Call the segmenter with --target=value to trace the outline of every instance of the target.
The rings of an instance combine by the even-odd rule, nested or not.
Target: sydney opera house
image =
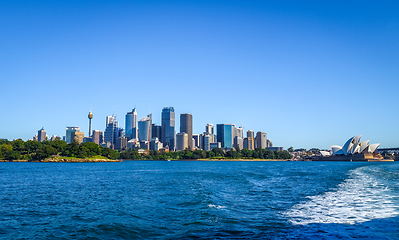
[[[334,145],[330,146],[332,151],[332,156],[324,156],[318,160],[337,161],[374,161],[383,160],[383,157],[376,151],[380,144],[369,144],[370,140],[361,141],[361,135],[350,138],[343,146]]]

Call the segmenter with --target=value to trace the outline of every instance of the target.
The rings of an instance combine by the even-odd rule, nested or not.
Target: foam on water
[[[378,219],[394,217],[399,215],[398,197],[391,191],[389,187],[370,173],[368,167],[362,167],[350,171],[349,178],[342,183],[333,191],[327,192],[321,195],[313,196],[308,197],[309,201],[296,205],[285,214],[290,218],[290,222],[296,225],[303,225],[315,223],[341,223],[352,224],[369,221],[374,219]]]
[[[211,208],[223,209],[227,207],[224,206],[211,204],[209,204],[208,207]]]

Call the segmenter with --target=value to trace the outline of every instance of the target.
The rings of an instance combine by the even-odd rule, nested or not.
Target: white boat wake
[[[338,223],[353,224],[377,219],[394,217],[399,215],[398,196],[393,196],[391,190],[377,179],[365,171],[367,167],[362,167],[351,171],[349,179],[340,184],[335,191],[327,192],[321,195],[308,197],[310,201],[296,205],[285,214],[290,220],[290,222],[296,225],[303,225],[315,223]]]

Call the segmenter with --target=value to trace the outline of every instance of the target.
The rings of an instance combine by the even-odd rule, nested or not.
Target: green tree
[[[291,159],[292,157],[292,156],[288,151],[284,150],[282,151],[278,151],[276,154],[278,159]]]
[[[271,151],[272,150],[265,149],[265,151],[263,153],[263,158],[266,159],[276,159],[275,152]]]
[[[77,141],[74,140],[70,143],[69,143],[62,154],[63,156],[74,157],[78,156],[79,154],[79,143],[78,145]]]
[[[198,149],[193,152],[199,157],[195,159],[202,159],[206,158],[207,154],[206,155],[206,151]]]
[[[214,152],[216,157],[223,157],[224,155],[224,151],[220,148],[214,148],[210,151]]]
[[[77,156],[79,158],[85,158],[89,156],[89,154],[90,150],[85,146],[79,146],[79,152]]]
[[[48,144],[56,149],[57,149],[58,152],[64,152],[68,145],[65,141],[57,139],[52,141]]]
[[[179,159],[179,152],[174,151],[170,153],[172,154],[171,155],[172,159]]]
[[[0,145],[0,156],[1,154],[2,158],[5,158],[8,152],[13,150],[13,148],[11,144],[8,144],[4,143]]]
[[[45,159],[49,157],[58,153],[58,151],[53,147],[49,145],[42,145],[42,147],[36,151],[36,153],[34,157],[34,159],[41,160]]]
[[[252,157],[256,159],[260,158],[259,151],[257,150],[253,150],[252,153]]]
[[[20,153],[24,153],[22,152],[25,151],[24,145],[24,141],[21,139],[17,139],[11,142],[11,143],[13,147],[14,152],[15,151],[19,151]]]
[[[228,153],[227,151],[225,155],[227,158],[237,159],[241,157],[241,154],[238,152],[231,149],[230,151],[229,149]]]
[[[41,141],[42,145],[50,145],[50,141],[46,140],[45,139],[42,143]]]
[[[237,144],[236,150],[239,154],[241,150],[239,146]]]
[[[79,145],[80,151],[85,150],[86,154],[86,156],[91,157],[96,155],[100,155],[101,154],[100,147],[98,144],[91,142],[86,142]]]
[[[12,151],[8,151],[5,156],[5,159],[8,160],[12,161],[13,160],[17,160],[21,159],[21,155],[19,151],[11,150]]]
[[[34,153],[43,145],[39,142],[34,140],[27,140],[29,141],[25,142],[25,149],[28,154],[33,153]]]
[[[250,149],[245,148],[241,150],[241,155],[246,158],[248,158],[252,157],[252,151],[248,150]]]
[[[141,155],[138,152],[138,150],[126,149],[128,150],[121,151],[120,154],[120,158],[123,159],[137,160],[142,159]]]
[[[288,148],[288,152],[294,152],[294,150],[292,146]]]
[[[207,151],[207,158],[211,159],[215,157],[217,155],[212,151]]]
[[[193,152],[189,150],[185,150],[183,156],[184,159],[192,159]]]
[[[104,148],[102,149],[102,153],[101,155],[110,159],[117,159],[119,157],[119,153],[109,148]]]
[[[159,159],[162,160],[169,160],[170,159],[170,155],[169,157],[168,153],[164,152],[163,153],[159,155]]]

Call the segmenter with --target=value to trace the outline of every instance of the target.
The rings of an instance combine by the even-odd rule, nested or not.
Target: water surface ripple
[[[348,163],[312,162],[185,162],[128,161],[119,163],[0,163],[0,239],[190,239],[194,238],[213,239],[345,239],[399,239],[399,163]]]

